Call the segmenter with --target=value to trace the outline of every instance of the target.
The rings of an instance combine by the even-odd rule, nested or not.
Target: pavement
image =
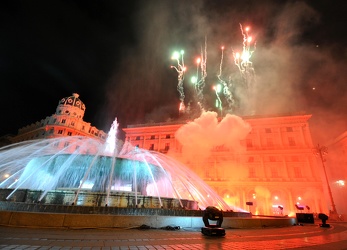
[[[329,222],[331,228],[323,228],[316,224],[305,224],[274,228],[269,227],[252,229],[225,229],[226,235],[222,237],[218,236],[206,236],[201,233],[201,228],[182,228],[172,225],[160,228],[149,228],[144,225],[142,227],[122,228],[88,228],[78,229],[46,228],[18,227],[0,226],[0,249],[28,249],[32,250],[37,249],[67,250],[88,249],[114,249],[121,250],[125,249],[138,250],[153,249],[164,250],[183,250],[187,249],[191,250],[248,249],[320,249],[347,250],[347,222]]]

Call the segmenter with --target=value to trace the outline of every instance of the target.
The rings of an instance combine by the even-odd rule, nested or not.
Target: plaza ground
[[[223,237],[211,236],[206,236],[201,233],[201,228],[177,228],[169,226],[161,228],[132,227],[130,228],[88,228],[78,229],[23,227],[0,226],[0,249],[65,249],[104,249],[137,249],[141,250],[148,249],[172,249],[207,250],[230,249],[330,249],[338,250],[347,249],[347,222],[330,222],[331,228],[321,228],[318,223],[312,224],[306,224],[281,227],[245,229],[226,229],[226,235]]]

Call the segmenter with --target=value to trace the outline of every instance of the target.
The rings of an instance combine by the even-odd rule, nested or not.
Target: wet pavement
[[[308,224],[277,228],[247,229],[226,229],[226,234],[224,237],[212,236],[206,236],[201,233],[200,228],[179,228],[174,226],[170,226],[158,229],[123,228],[105,229],[101,228],[79,229],[65,229],[14,227],[8,227],[0,226],[0,249],[52,249],[56,250],[61,249],[129,249],[133,250],[138,249],[142,250],[147,249],[173,249],[206,250],[229,249],[297,249],[334,249],[338,250],[347,249],[347,222],[330,222],[331,228],[323,228],[316,224]]]

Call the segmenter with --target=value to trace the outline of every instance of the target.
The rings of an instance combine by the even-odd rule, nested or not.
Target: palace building
[[[131,125],[124,129],[126,136],[125,141],[141,148],[170,154],[193,170],[209,185],[231,206],[250,211],[255,214],[279,215],[284,214],[292,214],[298,212],[326,212],[327,208],[324,196],[320,167],[317,162],[317,158],[313,152],[313,144],[308,121],[312,115],[287,115],[283,116],[263,117],[244,117],[244,121],[251,125],[251,131],[240,143],[246,149],[240,152],[232,152],[221,145],[212,149],[210,154],[207,158],[196,152],[193,160],[186,161],[182,155],[182,146],[175,136],[178,129],[185,124],[181,123],[167,123],[153,124]]]
[[[19,129],[18,134],[10,139],[13,143],[29,140],[47,138],[52,138],[79,135],[95,138],[101,141],[105,141],[107,136],[105,132],[96,128],[89,123],[83,120],[86,108],[85,104],[80,99],[78,93],[73,93],[72,96],[65,97],[60,100],[54,114],[32,124]]]
[[[213,146],[208,152],[195,149],[193,157],[187,158],[182,144],[177,137],[177,132],[184,126],[194,121],[183,121],[130,125],[122,129],[125,133],[125,142],[141,148],[166,154],[185,164],[210,186],[234,209],[241,209],[260,215],[292,215],[296,213],[329,213],[337,204],[337,211],[341,210],[344,203],[343,199],[334,202],[332,198],[338,192],[346,194],[343,180],[346,180],[346,161],[347,137],[345,133],[333,141],[330,146],[332,151],[325,167],[322,160],[318,156],[312,141],[309,123],[311,115],[304,114],[257,116],[240,117],[251,128],[239,142],[242,150],[232,150],[224,145]],[[35,123],[19,129],[17,135],[5,138],[13,143],[34,139],[64,137],[77,135],[90,137],[104,142],[107,137],[107,133],[82,120],[86,109],[78,94],[74,93],[70,96],[61,99],[54,114]],[[325,168],[337,170],[328,173],[328,179],[341,177],[340,182],[328,189],[324,173]],[[339,165],[338,171],[334,166]],[[191,141],[195,144],[201,142]]]

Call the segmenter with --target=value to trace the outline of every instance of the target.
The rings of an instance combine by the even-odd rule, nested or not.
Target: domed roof
[[[79,94],[75,93],[73,93],[72,96],[66,97],[61,99],[59,102],[58,106],[64,105],[65,106],[71,106],[79,108],[84,111],[85,111],[86,108],[84,103],[79,99]]]

